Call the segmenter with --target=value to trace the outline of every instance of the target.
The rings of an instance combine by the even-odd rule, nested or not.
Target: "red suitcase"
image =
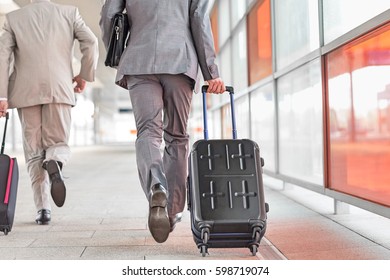
[[[19,175],[17,159],[4,154],[5,141],[6,135],[7,125],[9,117],[9,113],[7,113],[6,116],[3,139],[1,147],[0,160],[0,230],[6,235],[11,231],[14,219],[16,203],[17,191]]]

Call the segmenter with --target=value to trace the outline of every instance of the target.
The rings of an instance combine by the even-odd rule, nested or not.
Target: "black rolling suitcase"
[[[4,154],[4,150],[6,134],[8,120],[9,116],[7,112],[6,117],[3,139],[1,147],[0,160],[0,230],[6,235],[11,231],[14,219],[19,175],[17,159]]]
[[[226,87],[230,94],[233,135],[233,139],[208,140],[207,117],[206,103],[205,98],[207,86],[203,86],[202,90],[203,98],[204,140],[200,140],[194,143],[189,159],[188,196],[188,207],[190,211],[192,232],[194,240],[203,256],[208,253],[208,248],[233,248],[248,247],[253,255],[257,253],[260,242],[265,233],[268,205],[265,201],[262,174],[263,160],[260,156],[259,147],[254,141],[246,139],[237,139],[236,132],[233,91],[233,87]]]

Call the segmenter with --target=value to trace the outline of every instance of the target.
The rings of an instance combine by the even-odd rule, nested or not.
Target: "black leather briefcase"
[[[129,24],[128,19],[126,13],[116,13],[112,21],[112,26],[110,38],[106,56],[105,65],[114,68],[118,66],[121,57],[126,47],[129,36]]]

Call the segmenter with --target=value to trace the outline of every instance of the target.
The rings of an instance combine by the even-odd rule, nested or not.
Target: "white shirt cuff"
[[[7,101],[7,98],[1,97],[0,96],[0,101]]]

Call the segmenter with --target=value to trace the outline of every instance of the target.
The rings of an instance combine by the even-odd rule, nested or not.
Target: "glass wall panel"
[[[318,8],[318,1],[308,0],[279,0],[275,2],[275,23],[277,66],[278,70],[288,65],[314,50],[319,48],[319,31]]]
[[[317,59],[280,78],[277,82],[278,98],[279,128],[279,163],[280,173],[309,182],[323,185],[323,123],[321,69],[320,59]]]
[[[235,101],[235,111],[237,131],[238,138],[249,138],[249,131],[250,127],[249,116],[249,100],[248,96],[243,96],[236,100]],[[232,139],[232,127],[231,108],[230,103],[223,106],[222,109],[222,138],[227,139]],[[224,96],[227,97],[227,94]]]
[[[220,110],[216,110],[212,112],[212,120],[213,124],[210,128],[214,131],[210,134],[210,139],[218,139],[222,138],[222,134],[221,136],[222,130],[221,116],[221,112]]]
[[[275,138],[276,128],[275,101],[272,84],[271,83],[255,90],[255,91],[250,94],[250,103],[251,125],[251,139],[258,143],[261,155],[265,161],[264,169],[275,172],[276,170],[276,136]]]
[[[233,62],[232,68],[233,76],[233,85],[237,93],[240,90],[245,89],[248,85],[248,73],[247,60],[248,62],[247,53],[247,48],[246,44],[247,40],[246,35],[246,23],[247,22],[243,21],[238,28],[234,35],[232,39],[232,50],[233,56],[232,54]]]
[[[251,10],[248,15],[248,43],[249,83],[250,85],[272,74],[272,53],[271,30],[270,1],[271,0],[261,0]]]
[[[246,9],[246,4],[244,0],[230,0],[231,4],[232,18],[232,28],[233,30],[241,18],[245,15]]]
[[[370,19],[387,10],[390,9],[390,1],[386,0],[372,0],[368,1],[358,0],[327,0],[323,2],[324,37],[324,41],[326,44]]]
[[[390,206],[390,174],[389,170],[390,160],[390,24],[331,53],[326,57],[327,67],[329,106],[330,159],[330,188],[382,204]]]
[[[224,105],[221,110],[222,110],[222,137],[223,139],[227,139],[231,138],[232,125],[231,124],[231,112],[229,104],[225,105]]]
[[[229,38],[230,34],[230,15],[229,0],[220,0],[219,3],[219,14],[218,18],[219,24],[219,47],[221,47],[226,41]]]
[[[245,95],[235,100],[235,109],[236,121],[237,137],[241,139],[246,138],[250,138],[250,116],[249,103],[249,99],[248,95]],[[228,135],[229,138],[232,138],[232,132],[230,129],[230,133]],[[226,121],[231,123],[231,119]]]
[[[231,44],[226,44],[220,53],[218,63],[220,76],[224,81],[225,85],[233,85],[233,81],[232,76],[233,72],[232,65],[232,49]],[[221,102],[226,101],[226,96],[224,95],[213,95],[212,102],[211,104],[214,106],[221,103]]]

